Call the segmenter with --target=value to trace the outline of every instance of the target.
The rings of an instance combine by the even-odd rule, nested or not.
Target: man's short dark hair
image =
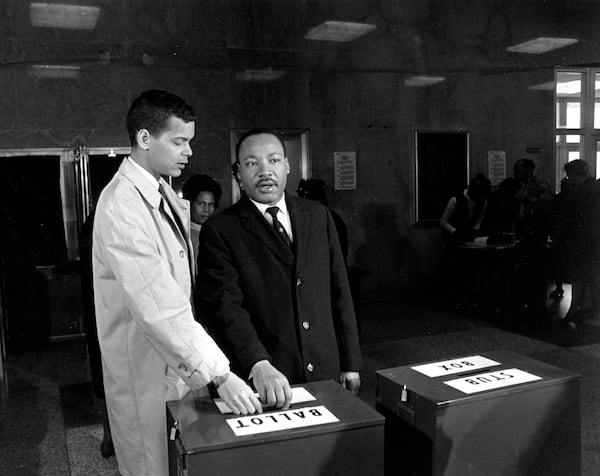
[[[240,137],[237,142],[236,147],[236,161],[240,162],[239,161],[239,153],[242,142],[249,137],[262,134],[269,134],[275,136],[278,140],[282,146],[284,154],[287,158],[287,155],[285,145],[283,141],[279,135],[276,131],[264,128],[255,128],[249,130]]]
[[[195,121],[195,117],[192,107],[188,104],[180,97],[168,92],[160,90],[149,90],[142,93],[134,99],[129,109],[127,116],[127,129],[132,148],[137,146],[136,136],[138,131],[146,128],[153,137],[159,136],[161,132],[167,128],[168,119],[172,117],[176,117],[186,122],[190,122]]]
[[[186,181],[182,188],[182,194],[184,198],[190,201],[194,201],[201,192],[206,191],[210,192],[214,195],[215,203],[215,208],[217,208],[222,194],[222,189],[218,182],[210,176],[203,174],[200,174],[193,176]]]

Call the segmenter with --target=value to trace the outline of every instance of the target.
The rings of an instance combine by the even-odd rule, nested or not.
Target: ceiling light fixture
[[[101,8],[96,6],[76,5],[35,2],[30,2],[30,14],[31,24],[36,27],[43,27],[68,29],[91,30],[95,29],[98,18],[100,14]]]
[[[327,21],[319,25],[310,29],[304,38],[310,40],[332,41],[339,42],[346,42],[354,40],[368,33],[376,28],[376,26],[372,24],[350,22],[332,21]]]
[[[80,66],[54,65],[31,65],[30,74],[35,78],[58,79],[74,79],[79,77],[80,71]]]
[[[269,81],[277,79],[281,77],[286,73],[282,70],[274,70],[270,68],[265,69],[251,69],[241,72],[236,75],[236,79],[243,81]]]
[[[413,77],[405,79],[404,84],[407,87],[426,87],[434,85],[439,83],[445,81],[445,77],[433,76],[413,76]]]
[[[580,40],[572,38],[562,38],[540,37],[535,39],[509,47],[506,50],[510,52],[533,54],[540,54],[577,43]]]

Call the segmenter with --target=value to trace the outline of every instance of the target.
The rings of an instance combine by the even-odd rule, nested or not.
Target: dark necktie
[[[282,225],[277,218],[277,214],[279,210],[279,208],[275,206],[273,207],[266,208],[266,212],[272,216],[272,224],[274,228],[277,233],[290,248],[292,244],[289,236]]]

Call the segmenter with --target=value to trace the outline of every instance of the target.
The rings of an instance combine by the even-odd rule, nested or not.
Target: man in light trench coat
[[[129,476],[165,476],[168,472],[166,417],[165,401],[182,398],[191,390],[200,390],[212,381],[220,395],[237,415],[262,411],[261,404],[249,386],[229,370],[229,361],[194,317],[191,301],[194,265],[189,230],[190,217],[189,202],[178,198],[162,176],[179,177],[192,154],[190,143],[195,131],[193,110],[180,98],[164,91],[152,90],[143,93],[133,101],[127,116],[127,127],[132,147],[131,156],[124,160],[115,176],[102,192],[97,205],[93,233],[93,273],[98,334],[101,349],[107,407],[117,460],[121,474]]]

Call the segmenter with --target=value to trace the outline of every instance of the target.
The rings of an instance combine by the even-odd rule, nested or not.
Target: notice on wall
[[[356,160],[356,152],[333,152],[334,160],[334,171],[335,177],[334,186],[335,190],[355,190],[357,187]]]
[[[444,382],[446,384],[464,393],[469,394],[500,388],[506,387],[538,380],[542,378],[532,374],[516,368],[512,368],[492,372],[473,375],[466,377]]]
[[[236,436],[245,436],[289,429],[313,426],[336,422],[340,421],[325,406],[321,406],[306,407],[288,410],[234,418],[227,419],[226,421]]]
[[[501,182],[506,178],[506,151],[488,151],[488,177],[492,185],[497,185]]]
[[[429,377],[438,377],[444,375],[449,375],[468,371],[472,371],[499,365],[500,363],[479,355],[471,356],[421,365],[412,367],[412,369]]]

